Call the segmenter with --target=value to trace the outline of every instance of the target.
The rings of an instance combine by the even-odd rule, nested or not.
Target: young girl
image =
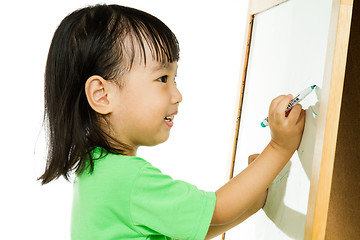
[[[284,112],[292,96],[279,96],[271,103],[269,111],[269,123],[271,131],[271,141],[261,154],[249,156],[249,167],[215,192],[205,192],[186,182],[174,180],[143,159],[136,157],[137,147],[157,145],[167,140],[182,97],[176,86],[175,80],[179,55],[179,47],[176,38],[169,28],[156,18],[142,11],[116,5],[96,5],[75,11],[63,20],[54,35],[49,52],[45,76],[45,114],[49,131],[49,148],[46,171],[39,179],[45,184],[61,176],[68,179],[71,172],[75,171],[71,234],[72,239],[88,240],[93,239],[209,239],[218,235],[238,224],[263,206],[265,201],[267,188],[290,158],[299,145],[304,124],[304,113],[300,105],[295,106],[287,117]]]

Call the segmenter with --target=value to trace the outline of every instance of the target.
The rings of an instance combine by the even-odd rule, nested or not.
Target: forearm
[[[222,234],[232,228],[236,226],[258,211],[258,210],[262,208],[266,199],[267,195],[266,191],[257,201],[233,222],[223,225],[211,225],[209,229],[205,239],[211,239]]]
[[[217,200],[212,221],[213,224],[223,224],[232,222],[244,213],[266,190],[273,180],[285,165],[292,155],[293,152],[283,151],[270,144],[269,144],[254,162],[216,192]]]

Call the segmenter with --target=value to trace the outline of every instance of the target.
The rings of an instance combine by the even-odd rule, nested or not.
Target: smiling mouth
[[[174,117],[174,115],[170,115],[172,116],[168,116],[164,118],[165,120],[166,121],[170,121],[168,122],[173,121]]]

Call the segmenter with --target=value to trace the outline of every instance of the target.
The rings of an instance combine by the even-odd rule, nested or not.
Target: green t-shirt
[[[216,197],[214,192],[205,192],[186,182],[172,179],[146,161],[138,157],[109,154],[95,161],[94,171],[91,175],[86,170],[74,180],[74,191],[71,230],[71,240],[96,240],[141,239],[204,239],[209,227],[215,207]],[[100,150],[98,147],[93,153],[94,158],[100,156]]]

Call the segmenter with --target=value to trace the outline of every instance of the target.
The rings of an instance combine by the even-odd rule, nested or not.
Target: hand
[[[300,143],[303,131],[305,120],[305,113],[300,104],[295,105],[286,115],[285,111],[289,103],[292,99],[292,95],[281,95],[273,100],[270,106],[269,113],[269,126],[271,130],[271,140],[270,144],[274,148],[281,151],[285,151],[292,154],[298,147]]]

